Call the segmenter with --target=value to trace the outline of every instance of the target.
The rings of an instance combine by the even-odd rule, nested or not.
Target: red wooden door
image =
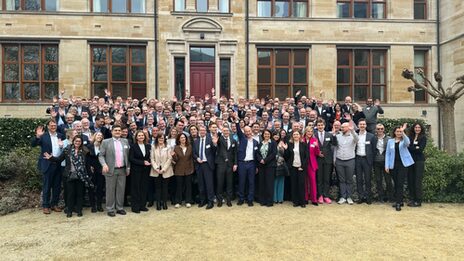
[[[215,63],[194,62],[190,62],[190,95],[196,98],[202,98],[208,93],[211,97],[211,91],[215,86]]]

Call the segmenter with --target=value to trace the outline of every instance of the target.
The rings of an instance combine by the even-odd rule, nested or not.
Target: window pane
[[[296,17],[307,17],[307,2],[294,2],[293,5],[293,16]]]
[[[229,97],[230,95],[230,59],[221,59],[220,62],[220,96],[224,96]]]
[[[356,69],[355,72],[355,83],[368,83],[368,69]]]
[[[131,0],[131,12],[134,13],[145,13],[145,0]]]
[[[93,81],[107,81],[107,66],[105,65],[103,66],[93,66],[92,71],[92,72],[93,78],[92,76]]]
[[[7,81],[19,81],[19,65],[17,64],[4,64],[4,80]]]
[[[112,81],[126,81],[126,66],[112,66]]]
[[[373,3],[372,6],[372,18],[380,19],[385,18],[385,4],[381,3]]]
[[[175,58],[175,94],[178,100],[181,100],[185,98],[185,58],[181,57],[182,58]]]
[[[337,3],[337,17],[340,18],[349,18],[351,17],[350,12],[350,3]]]
[[[52,100],[54,96],[58,96],[58,83],[45,83],[44,85],[43,83],[44,89],[44,99],[51,100]]]
[[[93,0],[93,12],[108,12],[108,0]]]
[[[25,0],[25,10],[33,10],[35,11],[40,10],[40,0]]]
[[[19,83],[4,83],[3,85],[5,89],[5,99],[10,100],[20,100],[20,87]]]
[[[368,66],[369,55],[369,51],[361,50],[355,50],[355,66]]]
[[[94,83],[93,86],[93,94],[98,96],[100,97],[104,97],[105,95],[105,91],[103,90],[107,89],[107,83]]]
[[[133,48],[131,49],[132,55],[132,63],[143,64],[145,64],[145,58],[146,60],[145,53],[145,49],[139,48]]]
[[[25,46],[23,47],[24,53],[24,61],[27,62],[39,62],[39,46]]]
[[[265,98],[267,96],[271,96],[271,86],[265,85],[258,85],[257,90],[258,98]]]
[[[44,67],[44,80],[49,81],[57,81],[58,79],[58,65],[56,64],[45,64]]]
[[[31,81],[38,81],[39,79],[39,65],[37,64],[24,64],[24,80]]]
[[[414,3],[414,19],[426,19],[425,4],[426,3]]]
[[[4,52],[5,58],[4,56],[5,61],[18,61],[19,47],[17,46],[5,46],[4,51]]]
[[[295,51],[294,52],[294,65],[306,65],[307,63],[307,59],[306,55],[307,51],[305,50],[297,50]]]
[[[131,94],[132,98],[141,100],[147,96],[146,91],[146,84],[133,84],[132,87],[132,92]]]
[[[175,5],[174,10],[177,11],[184,11],[185,9],[185,0],[175,0]]]
[[[270,83],[271,81],[271,69],[265,68],[259,68],[258,71],[258,83]]]
[[[106,52],[107,49],[103,47],[99,47],[101,48],[93,48],[93,62],[99,62],[103,63],[106,62],[107,57]]]
[[[270,0],[266,1],[258,1],[257,10],[258,8],[258,17],[270,17],[271,15],[271,8],[272,4]]]
[[[342,101],[344,100],[346,96],[350,96],[350,90],[349,86],[339,86],[341,85],[337,86],[337,101]]]
[[[373,69],[372,82],[374,83],[381,84],[385,84],[385,69],[381,68],[382,69]]]
[[[414,54],[414,67],[425,67],[425,52],[423,51],[415,51]]]
[[[50,62],[57,62],[58,60],[58,48],[56,47],[46,47],[44,48],[45,54],[45,61]]]
[[[6,0],[6,10],[11,11],[15,10],[19,10],[20,8],[20,0]]]
[[[368,4],[363,2],[364,3],[354,3],[354,17],[357,18],[367,18]]]
[[[275,78],[275,82],[278,83],[289,83],[289,69],[287,68],[276,68],[275,73],[276,73]]]
[[[288,17],[289,15],[289,2],[286,1],[288,0],[281,1],[283,0],[276,0],[275,4],[274,15],[276,17]]]
[[[139,81],[141,82],[146,81],[146,70],[145,66],[132,66],[132,76],[131,81]]]
[[[373,86],[372,89],[372,97],[375,101],[375,99],[379,99],[381,101],[385,101],[385,86]]]
[[[27,100],[39,100],[40,98],[40,92],[39,83],[26,83],[22,86],[24,86],[24,92],[26,101]]]
[[[269,51],[258,51],[258,64],[261,65],[270,65],[271,63],[270,56],[271,58],[271,52]]]
[[[339,50],[337,53],[337,64],[340,65],[349,66],[350,64],[350,59],[351,51],[345,50]]]
[[[197,12],[207,12],[208,10],[208,0],[196,0],[196,6]]]
[[[353,94],[354,101],[366,101],[367,99],[367,86],[355,86],[354,89],[354,96]]]
[[[214,48],[200,47],[191,47],[190,52],[190,58],[192,62],[214,62],[215,54],[215,50]]]
[[[126,48],[124,47],[116,47],[111,49],[112,51],[112,63],[126,63]]]
[[[229,13],[229,0],[219,0],[219,11],[223,13]]]
[[[59,0],[46,0],[45,3],[45,10],[50,11],[57,11],[58,1]]]
[[[294,71],[293,78],[293,83],[306,83],[307,81],[307,69],[305,68],[294,68],[293,71]]]
[[[275,53],[276,65],[281,66],[288,66],[289,64],[289,53],[291,53],[287,50],[276,50]]]
[[[127,0],[112,0],[112,12],[115,13],[126,13],[127,11]]]
[[[425,102],[427,101],[426,96],[426,92],[423,90],[419,90],[414,92],[414,98],[416,102]]]
[[[127,97],[128,95],[128,91],[127,84],[112,84],[112,95],[115,97],[119,96],[123,97]]]
[[[280,99],[281,100],[285,100],[285,98],[290,97],[289,94],[289,87],[287,86],[277,85],[276,87],[275,85],[275,90],[274,97],[276,97]]]
[[[373,65],[376,66],[385,66],[385,59],[384,61],[385,56],[385,52],[384,51],[378,52],[380,51],[374,51],[373,54]]]
[[[293,86],[293,93],[291,94],[295,94],[299,89],[301,92],[301,94],[299,95],[303,96],[307,96],[307,86],[297,85],[299,86]]]
[[[337,83],[350,83],[350,72],[351,72],[350,68],[338,68],[337,71]]]

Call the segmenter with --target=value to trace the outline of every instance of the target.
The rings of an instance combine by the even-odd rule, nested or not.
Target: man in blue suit
[[[61,178],[62,168],[60,162],[53,162],[44,158],[44,153],[48,153],[56,157],[60,156],[63,146],[64,135],[57,132],[57,124],[55,119],[51,119],[47,124],[47,131],[45,131],[43,126],[38,126],[36,130],[36,134],[33,138],[31,144],[33,147],[40,146],[41,150],[38,161],[38,166],[43,175],[42,194],[42,205],[44,214],[50,214],[52,210],[56,212],[61,212],[62,210],[58,205],[61,187]],[[51,202],[50,199],[50,193],[51,195]]]
[[[245,190],[246,180],[248,180],[248,191],[247,202],[249,207],[253,206],[255,182],[256,169],[258,156],[258,147],[259,143],[253,137],[252,131],[249,126],[245,126],[243,132],[241,130],[238,117],[235,114],[235,119],[238,137],[239,141],[238,156],[238,165],[239,185],[239,189],[238,193],[239,197],[238,205],[242,205],[244,203],[245,195]]]
[[[215,158],[218,136],[212,137],[209,135],[205,135],[207,134],[205,126],[199,126],[199,137],[195,140],[193,148],[193,155],[195,162],[197,175],[200,200],[199,207],[205,207],[207,199],[207,205],[206,209],[211,209],[214,205],[214,186],[213,177],[215,166]]]

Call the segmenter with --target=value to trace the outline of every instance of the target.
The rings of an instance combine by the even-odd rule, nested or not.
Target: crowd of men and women
[[[343,104],[328,100],[324,103],[322,98],[306,97],[297,92],[294,98],[279,99],[275,98],[253,99],[217,97],[198,99],[192,96],[183,100],[131,99],[113,98],[108,91],[105,96],[88,99],[59,97],[46,111],[52,116],[45,126],[38,126],[32,141],[33,146],[40,146],[39,167],[43,175],[42,207],[45,214],[63,211],[59,204],[62,186],[64,190],[64,210],[69,218],[74,211],[80,217],[86,197],[93,213],[104,211],[102,204],[106,204],[107,215],[113,217],[117,214],[125,215],[124,206],[130,206],[133,213],[148,211],[153,205],[157,210],[168,209],[169,202],[176,208],[183,206],[188,208],[195,204],[208,209],[225,204],[231,208],[233,200],[237,199],[237,205],[253,206],[255,202],[268,207],[291,200],[295,207],[305,207],[310,203],[315,206],[338,200],[338,204],[352,204],[356,188],[358,204],[373,202],[373,182],[378,202],[392,202],[398,212],[403,205],[404,183],[407,176],[410,201],[407,206],[416,207],[421,206],[426,138],[424,126],[419,123],[395,127],[390,137],[385,131],[385,127],[377,122],[377,116],[384,113],[379,101],[370,99],[362,107],[347,96]],[[329,191],[334,184],[338,186],[338,199],[331,198]]]

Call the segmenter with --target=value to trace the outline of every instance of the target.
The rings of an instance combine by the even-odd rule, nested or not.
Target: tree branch
[[[422,69],[417,69],[416,72],[425,80],[432,90],[436,92],[436,93],[440,95],[440,94],[445,95],[445,92],[442,87],[442,92],[439,91],[427,77]],[[441,82],[438,82],[438,87],[442,86],[441,85]]]

